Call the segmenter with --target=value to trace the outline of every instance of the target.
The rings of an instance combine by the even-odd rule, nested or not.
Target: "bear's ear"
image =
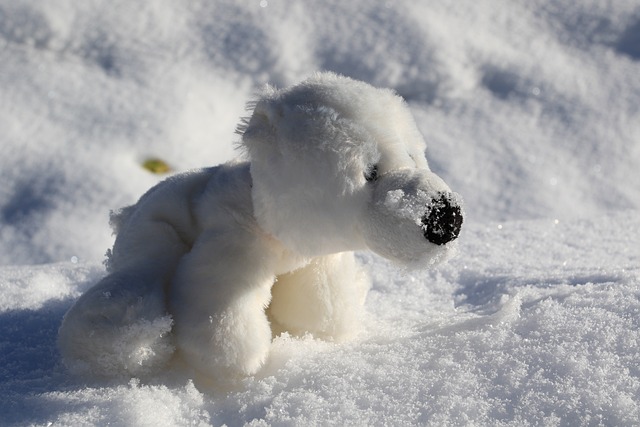
[[[276,127],[281,119],[284,115],[282,104],[274,100],[268,99],[264,99],[258,101],[255,106],[253,114],[259,116],[262,121],[266,121],[270,127]]]
[[[251,117],[241,119],[240,123],[236,129],[236,133],[242,137],[244,145],[251,140],[263,139],[264,141],[270,135],[274,135],[277,127],[284,114],[281,104],[275,100],[263,96],[256,101],[252,102],[247,105],[247,110],[252,111]]]

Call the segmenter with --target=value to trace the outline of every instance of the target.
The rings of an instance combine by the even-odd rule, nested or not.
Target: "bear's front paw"
[[[267,359],[271,343],[271,331],[263,309],[257,306],[255,310],[248,310],[246,305],[238,304],[238,306],[229,308],[218,314],[194,316],[177,315],[176,320],[176,326],[174,331],[176,343],[182,357],[200,373],[212,381],[221,384],[254,374],[260,369]]]

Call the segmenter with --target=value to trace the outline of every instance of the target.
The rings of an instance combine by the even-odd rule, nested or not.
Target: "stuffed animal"
[[[429,169],[425,155],[426,146],[405,102],[396,93],[331,73],[320,73],[297,85],[280,91],[267,86],[250,106],[253,114],[239,125],[243,160],[172,177],[152,188],[135,204],[112,215],[112,224],[117,236],[107,261],[108,275],[78,299],[65,316],[57,338],[64,361],[72,371],[107,376],[138,376],[151,374],[178,360],[202,377],[215,382],[256,374],[267,358],[274,331],[341,340],[355,333],[370,281],[356,261],[353,252],[367,249],[404,266],[428,267],[452,255],[463,220],[460,197]]]

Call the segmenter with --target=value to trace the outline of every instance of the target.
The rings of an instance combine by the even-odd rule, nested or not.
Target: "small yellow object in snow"
[[[170,166],[164,161],[160,159],[156,158],[149,158],[143,162],[142,167],[154,174],[164,174],[170,172],[171,170]]]

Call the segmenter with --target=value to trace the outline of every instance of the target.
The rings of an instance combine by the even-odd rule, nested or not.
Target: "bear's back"
[[[124,208],[113,214],[110,221],[116,235],[116,239],[113,249],[109,254],[108,266],[110,270],[119,269],[122,264],[129,263],[156,247],[166,244],[183,245],[185,253],[190,250],[198,236],[212,224],[229,226],[240,221],[252,221],[253,215],[250,192],[251,188],[251,181],[248,164],[225,164],[219,166],[192,171],[176,175],[161,182],[149,190],[133,205]],[[176,240],[168,243],[167,238]]]

